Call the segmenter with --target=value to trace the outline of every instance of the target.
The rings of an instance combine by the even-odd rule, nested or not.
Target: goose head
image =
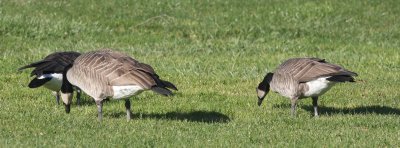
[[[61,96],[63,103],[64,104],[66,113],[69,113],[70,111],[70,107],[72,102],[73,92],[73,87],[71,83],[68,80],[66,75],[68,70],[72,67],[72,64],[71,64],[67,66],[66,66],[62,74],[63,76],[61,88]]]
[[[259,84],[257,88],[256,89],[258,97],[258,106],[260,106],[265,97],[268,93],[270,89],[270,83],[272,79],[273,75],[273,73],[267,73],[262,82],[260,83]]]

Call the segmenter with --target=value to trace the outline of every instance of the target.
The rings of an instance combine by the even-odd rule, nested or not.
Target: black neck
[[[267,73],[262,82],[259,84],[258,89],[266,91],[269,91],[269,87],[270,87],[269,83],[271,82],[273,75],[273,73]]]
[[[272,81],[273,73],[267,73],[264,79],[265,82],[266,80],[268,84]]]
[[[73,88],[72,84],[68,81],[66,74],[67,76],[67,72],[72,66],[73,65],[69,65],[67,66],[66,66],[62,74],[63,74],[63,76],[61,90],[62,93],[71,93],[73,92]]]

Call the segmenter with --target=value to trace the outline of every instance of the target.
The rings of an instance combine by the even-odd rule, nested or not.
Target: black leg
[[[81,89],[77,87],[76,86],[77,95],[76,93],[77,101],[77,105],[80,105],[81,99]]]
[[[55,94],[56,100],[57,105],[60,105],[60,94],[58,90],[57,92],[53,92],[54,96]]]
[[[296,114],[296,109],[298,97],[295,97],[291,99],[291,115],[294,117]]]
[[[131,120],[132,116],[132,113],[130,109],[131,109],[131,104],[129,99],[125,99],[125,104],[127,115],[127,119],[128,121]]]
[[[100,123],[102,120],[102,108],[103,104],[102,100],[97,100],[95,101],[98,109],[98,119]]]
[[[318,97],[312,97],[313,102],[314,114],[315,117],[318,117]]]

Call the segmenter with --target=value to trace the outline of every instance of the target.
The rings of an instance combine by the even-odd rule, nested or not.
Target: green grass
[[[263,0],[220,0],[198,1],[171,0],[167,1],[143,0],[132,1],[120,0],[113,2],[106,0],[75,0],[65,1],[43,0],[23,0],[7,1],[0,1],[0,147],[96,147],[213,147],[395,147],[400,145],[400,78],[400,6],[396,0],[335,1],[325,0],[318,1],[304,0],[289,1]],[[173,82],[179,89],[175,96],[168,98],[147,91],[131,99],[135,119],[127,123],[125,116],[123,101],[110,101],[104,104],[104,118],[102,123],[97,122],[97,109],[91,98],[85,94],[82,106],[73,105],[71,114],[65,114],[63,106],[57,106],[50,91],[43,88],[30,90],[27,86],[30,80],[29,71],[18,72],[17,68],[40,59],[53,52],[70,50],[84,52],[101,48],[117,49],[153,66],[161,78]],[[267,71],[272,71],[281,62],[290,57],[318,57],[343,66],[358,73],[357,83],[339,84],[320,98],[321,118],[312,118],[311,99],[300,100],[296,118],[290,116],[289,100],[274,93],[268,95],[262,107],[258,107],[255,88]]]

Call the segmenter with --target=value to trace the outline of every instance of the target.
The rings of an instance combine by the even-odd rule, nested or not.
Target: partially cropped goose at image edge
[[[314,111],[314,116],[318,116],[318,97],[322,95],[327,91],[335,84],[339,82],[355,82],[353,76],[357,76],[357,73],[347,70],[340,66],[326,62],[324,59],[314,58],[292,58],[294,59],[289,59],[284,62],[276,69],[274,73],[267,73],[262,82],[257,86],[258,103],[259,107],[270,89],[273,91],[278,93],[283,96],[290,98],[291,102],[291,114],[295,115],[297,100],[303,98],[311,97],[312,99]]]
[[[76,86],[78,87],[95,100],[98,110],[98,118],[100,122],[102,119],[102,111],[103,101],[108,98],[117,99],[124,99],[127,116],[127,119],[130,120],[132,115],[130,108],[130,102],[129,97],[137,95],[143,91],[150,90],[165,96],[170,96],[173,94],[169,89],[177,90],[174,84],[167,81],[161,80],[154,70],[151,66],[140,62],[120,52],[109,49],[102,49],[104,50],[94,51],[83,54],[76,59],[72,65],[66,67],[62,75],[67,79],[63,79],[63,83],[61,89],[61,95],[62,99],[66,105],[66,110],[68,114],[71,98],[72,86]]]
[[[62,83],[63,76],[62,75],[63,70],[64,72],[65,67],[73,63],[76,58],[81,54],[77,52],[57,52],[50,54],[47,56],[42,60],[29,64],[18,69],[20,71],[27,68],[34,68],[31,73],[31,76],[35,76],[35,77],[28,85],[29,88],[36,88],[42,86],[48,89],[53,91],[54,96],[55,94],[57,104],[59,104],[60,95],[60,91]],[[79,104],[81,94],[79,88],[77,88],[77,104]]]

